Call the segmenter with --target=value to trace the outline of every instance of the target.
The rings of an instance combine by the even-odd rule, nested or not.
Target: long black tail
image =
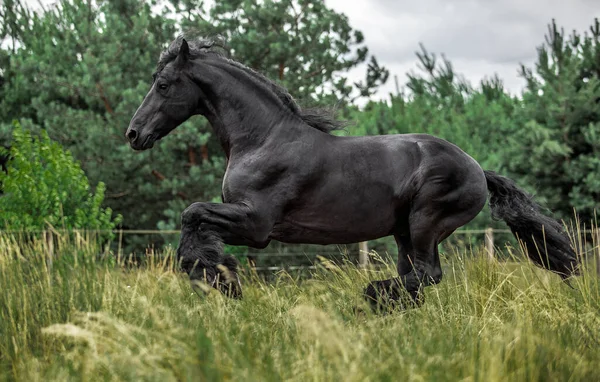
[[[534,201],[532,197],[522,190],[510,179],[491,171],[484,171],[487,182],[487,186],[490,193],[490,205],[493,218],[505,221],[517,239],[524,244],[527,254],[532,261],[538,265],[560,275],[563,279],[580,274],[578,258],[571,245],[569,238],[559,222],[543,214],[539,205]]]

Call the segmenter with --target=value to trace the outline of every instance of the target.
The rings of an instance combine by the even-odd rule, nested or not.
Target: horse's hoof
[[[241,284],[234,282],[227,283],[219,282],[218,288],[221,292],[221,293],[227,297],[234,299],[242,299],[243,295],[242,291]]]
[[[406,291],[396,278],[388,280],[380,280],[371,282],[364,291],[364,297],[369,303],[373,311],[379,313],[385,313],[394,310],[406,310],[412,308],[421,306],[423,303],[423,294],[419,291]]]
[[[366,310],[361,306],[357,305],[353,305],[355,306],[352,306],[352,313],[355,319],[356,318],[363,318],[368,316],[368,310]]]

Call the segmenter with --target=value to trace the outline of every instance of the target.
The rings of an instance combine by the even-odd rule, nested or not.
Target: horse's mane
[[[196,58],[204,54],[211,54],[222,59],[229,64],[243,70],[247,74],[258,80],[269,88],[288,109],[305,123],[312,127],[324,132],[329,133],[335,130],[341,130],[344,126],[344,122],[335,119],[335,118],[329,110],[322,108],[312,108],[302,109],[296,102],[291,95],[285,88],[258,72],[234,60],[227,57],[227,50],[225,42],[222,38],[198,38],[180,35],[161,53],[157,66],[156,73],[162,71],[167,64],[171,62],[177,57],[181,43],[184,38],[188,44],[191,58]]]

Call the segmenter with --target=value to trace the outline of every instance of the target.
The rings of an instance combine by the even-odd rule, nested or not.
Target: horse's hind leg
[[[398,275],[401,276],[409,273],[413,268],[413,264],[414,260],[411,255],[412,249],[412,244],[409,235],[401,234],[395,234],[394,237],[396,241],[398,248],[398,258],[397,267]]]
[[[398,247],[398,255],[397,268],[398,276],[402,276],[410,274],[413,271],[415,259],[413,255],[414,250],[411,238],[409,234],[395,234],[394,237]],[[401,281],[397,278],[381,281],[378,283],[389,284],[387,288],[392,287],[392,292],[394,287],[397,287],[397,297],[393,292],[387,297],[392,299],[394,302],[400,299],[404,288],[400,287],[398,282]],[[421,290],[407,291],[406,297],[404,300],[404,305],[408,305],[414,303],[421,305],[423,301]],[[376,292],[372,288],[371,293]]]
[[[430,202],[414,203],[414,207],[409,216],[408,234],[395,236],[399,247],[398,270],[399,277],[391,279],[372,282],[365,291],[365,295],[375,308],[379,309],[387,305],[396,306],[407,291],[413,302],[419,305],[423,303],[422,291],[424,287],[439,283],[442,278],[442,271],[439,257],[438,244],[449,236],[454,230],[463,225],[475,217],[482,207],[485,201],[473,199],[456,203],[431,203],[432,198],[421,198]]]
[[[365,291],[365,296],[375,309],[392,308],[399,305],[405,308],[411,305],[419,306],[424,302],[423,293],[423,288],[440,282],[442,278],[442,271],[439,257],[438,244],[448,236],[451,231],[442,230],[434,225],[425,230],[425,224],[416,223],[414,228],[410,228],[410,235],[395,236],[399,248],[398,259],[398,277],[386,280],[380,280],[372,282]]]
[[[407,274],[414,270],[414,261],[412,241],[408,234],[398,234],[394,235],[398,248],[398,258],[397,267],[398,275],[402,276]],[[439,260],[438,247],[437,245],[447,238],[453,231],[443,233],[437,241],[437,243],[434,247],[435,253],[433,260],[434,264],[432,275],[434,279],[441,279],[442,275],[441,265]]]
[[[424,255],[426,251],[421,250],[421,248],[414,248],[412,235],[394,235],[398,246],[398,262],[397,264],[398,276],[390,279],[373,281],[367,287],[365,291],[365,296],[375,310],[383,310],[393,308],[400,306],[404,309],[412,305],[420,306],[423,302],[423,288],[425,283],[415,280],[416,269],[427,269],[422,273],[427,273],[433,275],[434,264],[440,263],[431,258],[437,256],[437,246],[430,247],[426,257]],[[420,244],[421,240],[416,243]]]

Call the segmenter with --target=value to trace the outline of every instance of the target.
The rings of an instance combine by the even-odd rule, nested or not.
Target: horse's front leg
[[[189,275],[191,280],[203,280],[224,293],[233,297],[241,297],[241,286],[237,272],[237,260],[232,256],[226,256],[223,251],[223,243],[231,245],[243,245],[262,249],[268,245],[272,225],[271,220],[264,214],[259,214],[257,210],[245,204],[223,203],[193,203],[182,214],[181,219],[182,225],[180,242],[177,251],[177,258],[183,270]]]

